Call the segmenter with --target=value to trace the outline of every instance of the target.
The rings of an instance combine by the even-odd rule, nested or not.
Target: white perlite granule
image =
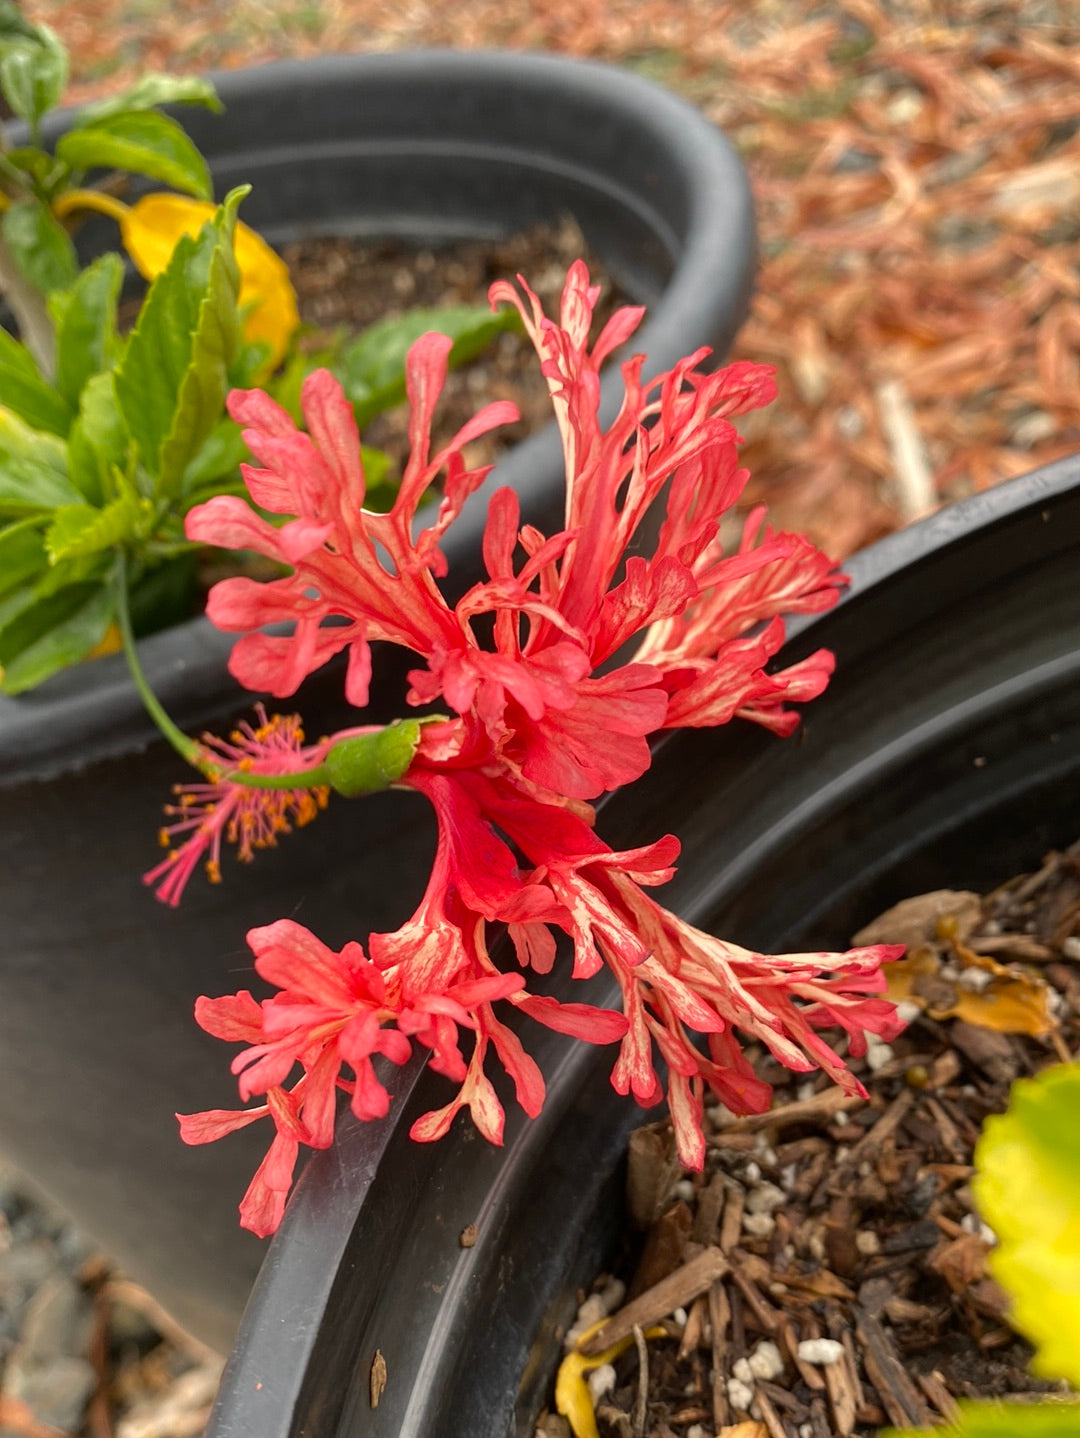
[[[843,1344],[837,1340],[825,1338],[818,1338],[800,1341],[797,1348],[798,1357],[802,1362],[822,1367],[831,1366],[839,1361],[844,1353]]]
[[[588,1388],[594,1406],[604,1397],[614,1389],[616,1382],[616,1371],[613,1365],[606,1363],[592,1370],[587,1377]]]

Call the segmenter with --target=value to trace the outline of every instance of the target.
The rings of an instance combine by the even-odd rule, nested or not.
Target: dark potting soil
[[[617,307],[632,302],[612,281],[599,261],[588,250],[578,224],[567,215],[557,224],[539,224],[504,241],[470,240],[439,248],[417,248],[396,240],[364,242],[334,237],[311,239],[287,247],[283,252],[298,295],[301,319],[316,330],[304,343],[318,349],[332,330],[358,332],[375,321],[413,308],[469,304],[486,306],[488,286],[497,279],[512,280],[520,273],[542,300],[546,313],[556,316],[567,269],[578,258],[586,259],[593,281],[603,287],[594,323],[594,336]],[[470,459],[474,464],[493,463],[508,449],[552,419],[551,400],[533,346],[523,334],[506,333],[498,337],[480,356],[449,375],[436,416],[436,435],[448,438],[488,402],[510,399],[523,416],[518,424],[502,427],[470,446]],[[403,407],[375,419],[365,430],[364,442],[389,452],[399,472],[408,455],[407,410]]]
[[[595,1402],[601,1438],[872,1438],[882,1426],[925,1427],[950,1418],[956,1399],[1034,1398],[1063,1386],[1034,1379],[1027,1369],[1032,1350],[1009,1328],[1007,1296],[989,1275],[987,1259],[995,1238],[972,1207],[972,1153],[985,1117],[1005,1110],[1012,1081],[1074,1055],[1080,1047],[1080,842],[985,896],[946,890],[905,901],[855,936],[854,943],[907,943],[911,1002],[922,1010],[893,1045],[872,1044],[866,1060],[851,1063],[871,1094],[867,1103],[849,1099],[822,1077],[802,1081],[759,1053],[756,1066],[776,1087],[775,1107],[765,1115],[737,1118],[721,1107],[708,1110],[708,1156],[703,1174],[684,1173],[676,1162],[670,1123],[661,1121],[633,1134],[629,1151],[627,1260],[617,1279],[602,1274],[584,1301],[580,1327],[642,1299],[632,1318],[643,1328],[659,1323],[669,1336],[631,1345],[615,1362],[614,1382]],[[1053,1016],[1045,1037],[1003,1033],[982,1025],[1000,1006]],[[547,1438],[569,1435],[565,1418],[543,1414],[537,1432]],[[835,1340],[809,1360],[797,1347],[809,1339]]]

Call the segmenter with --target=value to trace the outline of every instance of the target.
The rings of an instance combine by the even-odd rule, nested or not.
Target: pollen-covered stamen
[[[204,734],[201,741],[207,781],[174,786],[177,802],[166,806],[165,814],[174,821],[160,829],[160,842],[171,851],[163,862],[143,876],[147,884],[156,885],[157,897],[175,907],[200,860],[211,882],[220,882],[222,841],[235,846],[240,861],[251,862],[255,850],[275,846],[278,836],[309,823],[328,802],[329,787],[255,788],[236,782],[230,775],[285,775],[309,770],[325,756],[328,740],[306,747],[299,715],[268,715],[261,704],[256,706],[257,725],[242,722],[226,739]]]

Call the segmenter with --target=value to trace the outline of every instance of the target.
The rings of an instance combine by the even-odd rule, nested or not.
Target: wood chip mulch
[[[72,101],[114,91],[151,67],[193,73],[287,57],[428,45],[543,49],[630,66],[685,95],[727,132],[747,162],[758,203],[761,245],[758,293],[735,355],[779,367],[780,402],[745,425],[753,481],[746,502],[768,501],[779,525],[804,531],[839,558],[938,506],[1078,449],[1080,434],[1080,20],[1071,0],[635,0],[461,0],[453,5],[365,0],[193,0],[180,11],[166,0],[26,0],[27,13],[54,26],[73,50]]]
[[[667,1121],[635,1132],[629,1151],[628,1200],[633,1258],[620,1278],[602,1275],[583,1304],[576,1331],[611,1315],[580,1351],[596,1354],[628,1335],[661,1323],[668,1336],[633,1344],[592,1387],[602,1438],[870,1438],[883,1426],[924,1427],[949,1419],[959,1398],[1033,1401],[1063,1386],[1033,1379],[1027,1368],[1031,1350],[1007,1325],[1008,1299],[987,1271],[994,1236],[972,1207],[972,1151],[985,1116],[1004,1110],[1012,1082],[1080,1051],[1080,849],[1080,843],[988,895],[934,894],[907,901],[856,937],[856,942],[900,940],[936,956],[941,969],[914,998],[926,1008],[893,1045],[872,1044],[866,1059],[851,1064],[870,1092],[869,1102],[854,1101],[822,1079],[801,1081],[765,1058],[757,1066],[776,1086],[775,1107],[767,1114],[737,1118],[722,1108],[709,1110],[708,1162],[699,1176],[680,1171]],[[1002,1033],[973,1022],[928,1017],[950,984],[976,996],[988,992],[977,960],[988,951],[1052,1018],[1044,1036]],[[549,1412],[537,1431],[547,1438],[568,1434],[564,1419]]]

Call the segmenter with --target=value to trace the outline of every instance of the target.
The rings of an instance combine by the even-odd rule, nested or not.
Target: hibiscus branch
[[[136,689],[155,725],[178,754],[212,783],[235,785],[242,788],[285,791],[331,789],[347,798],[384,791],[406,774],[420,741],[421,724],[442,721],[444,716],[431,716],[421,720],[396,720],[387,726],[345,731],[317,747],[321,758],[314,764],[297,763],[283,772],[263,773],[244,767],[226,768],[208,749],[183,732],[167,713],[147,680],[138,657],[130,616],[125,553],[118,549],[114,573],[117,617],[125,658]]]

